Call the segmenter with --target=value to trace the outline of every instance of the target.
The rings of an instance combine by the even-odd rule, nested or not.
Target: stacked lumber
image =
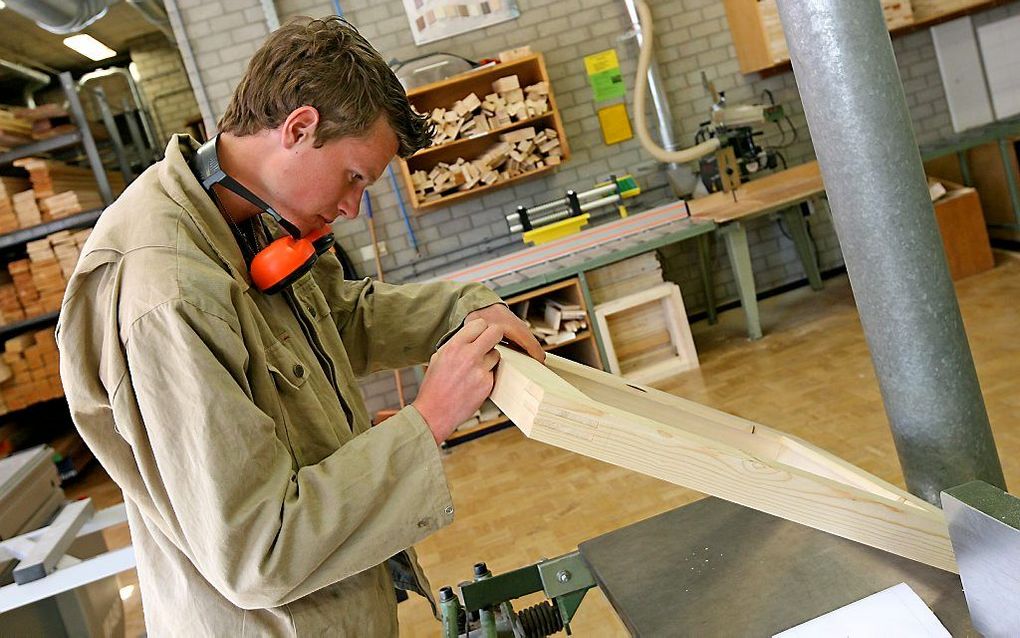
[[[103,208],[103,202],[99,192],[92,190],[70,190],[47,197],[41,198],[38,204],[44,220],[53,220],[88,211]]]
[[[35,192],[31,189],[16,194],[12,196],[12,202],[15,214],[19,227],[24,228],[42,224],[42,216],[36,200]]]
[[[38,140],[47,139],[77,130],[77,126],[71,123],[70,115],[63,106],[50,103],[31,108],[22,108],[15,110],[15,114],[31,123],[31,135],[33,139]]]
[[[33,283],[39,295],[39,303],[43,312],[52,312],[60,309],[66,284],[60,264],[54,252],[48,237],[27,244],[30,270]]]
[[[32,142],[32,126],[31,122],[15,114],[15,110],[9,107],[0,107],[0,146],[6,150],[15,147]]]
[[[655,252],[648,252],[587,272],[586,277],[593,304],[597,305],[657,286],[664,282],[661,266]]]
[[[493,130],[507,127],[514,123],[545,114],[550,110],[548,82],[539,82],[521,89],[517,74],[497,79],[492,85],[493,92],[480,99],[476,93],[472,92],[449,108],[436,107],[430,114],[430,118],[435,125],[436,132],[432,141],[435,146],[458,139],[473,137],[487,133]]]
[[[26,178],[10,177],[0,177],[0,233],[8,233],[17,230],[20,226],[18,218],[15,211],[12,199],[13,195],[30,189],[30,183]]]
[[[94,175],[90,169],[71,165],[54,160],[35,158],[24,158],[15,161],[14,165],[23,168],[28,171],[34,194],[37,199],[44,199],[63,192],[75,190],[82,191],[94,191],[96,187]],[[118,195],[124,188],[123,178],[118,174],[107,174],[113,193]]]
[[[453,191],[465,191],[511,179],[535,170],[561,163],[562,151],[557,132],[553,129],[538,131],[533,127],[525,127],[501,134],[499,142],[489,147],[479,158],[469,161],[459,156],[453,163],[439,162],[427,173],[421,169],[412,173],[411,178],[417,196],[420,201],[434,201]]]
[[[53,327],[32,333],[23,334],[5,341],[3,353],[0,358],[11,376],[0,384],[0,393],[5,409],[9,411],[22,409],[30,405],[62,396],[63,392],[59,377],[59,358]]]
[[[92,230],[86,229],[77,232],[61,231],[27,244],[28,258],[11,262],[8,266],[10,281],[0,283],[0,319],[5,325],[28,318],[59,310],[66,285],[76,265],[83,245]]]

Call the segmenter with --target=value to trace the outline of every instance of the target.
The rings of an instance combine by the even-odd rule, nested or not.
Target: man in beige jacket
[[[454,512],[437,447],[488,396],[498,355],[493,347],[505,336],[541,359],[545,356],[526,328],[488,288],[447,283],[395,286],[369,281],[345,281],[336,257],[323,254],[311,271],[277,294],[260,293],[249,278],[249,262],[279,230],[250,203],[216,185],[207,193],[189,166],[198,145],[188,137],[174,136],[162,160],[139,177],[101,217],[69,282],[58,328],[62,378],[74,421],[86,442],[123,491],[136,555],[146,623],[149,635],[318,635],[385,636],[397,634],[394,585],[432,597],[410,545],[450,523]],[[364,188],[380,176],[395,153],[407,156],[429,143],[430,127],[410,108],[401,86],[375,50],[350,25],[336,18],[292,23],[273,33],[251,61],[221,121],[218,153],[221,167],[306,235],[339,218],[355,219]],[[431,361],[415,402],[373,428],[355,381],[359,375]]]

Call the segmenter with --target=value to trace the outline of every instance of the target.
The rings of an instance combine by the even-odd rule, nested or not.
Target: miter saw
[[[697,144],[716,138],[721,146],[715,153],[703,156],[699,161],[699,173],[701,181],[709,192],[733,191],[747,178],[759,171],[776,168],[783,158],[778,150],[758,144],[754,138],[764,135],[763,131],[755,130],[754,126],[768,122],[774,123],[782,129],[783,119],[788,120],[781,105],[773,104],[744,104],[732,106],[727,104],[725,93],[716,89],[702,72],[702,83],[714,98],[709,121],[701,123],[695,138]]]

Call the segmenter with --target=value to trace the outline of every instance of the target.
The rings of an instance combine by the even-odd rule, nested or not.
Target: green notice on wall
[[[594,100],[597,102],[624,97],[626,89],[615,50],[611,49],[584,57],[586,71],[592,88]]]

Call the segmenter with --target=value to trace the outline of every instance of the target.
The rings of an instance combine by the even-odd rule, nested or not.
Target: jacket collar
[[[161,185],[170,198],[184,209],[213,251],[236,280],[247,290],[251,283],[246,262],[229,224],[191,170],[188,159],[199,146],[198,142],[188,135],[177,134],[172,136],[166,148],[164,160],[159,163],[158,174]]]

